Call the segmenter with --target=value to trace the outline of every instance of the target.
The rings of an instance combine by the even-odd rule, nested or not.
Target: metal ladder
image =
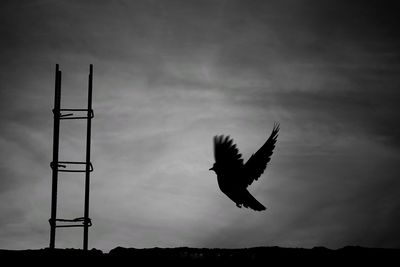
[[[89,198],[90,174],[93,170],[93,166],[90,160],[91,140],[91,121],[94,116],[92,105],[93,70],[93,66],[91,63],[88,84],[88,103],[86,109],[61,109],[61,82],[62,74],[58,64],[56,64],[55,81],[55,93],[53,115],[54,113],[53,147],[53,159],[50,165],[52,172],[52,187],[51,210],[51,218],[49,219],[50,227],[50,249],[55,249],[55,242],[56,228],[67,227],[83,227],[83,250],[88,250],[88,229],[92,224],[91,220],[89,217]],[[84,216],[73,219],[61,219],[57,218],[57,197],[58,175],[59,172],[85,173]],[[76,161],[59,161],[59,143],[60,121],[63,120],[87,120],[86,147],[86,161],[82,162]],[[79,164],[83,167],[78,168]]]

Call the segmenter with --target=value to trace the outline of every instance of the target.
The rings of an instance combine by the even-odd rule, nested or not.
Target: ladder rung
[[[60,109],[60,111],[88,111],[88,109]]]
[[[75,227],[84,227],[85,225],[85,218],[83,217],[77,217],[79,218],[71,219],[56,219],[55,222],[71,223],[75,223],[80,222],[83,224],[67,224],[55,225],[56,228],[60,228]],[[90,218],[87,218],[87,223],[86,223],[88,227],[92,226],[92,223]],[[49,219],[49,223],[52,224],[52,219]]]
[[[94,113],[93,109],[87,110],[89,109],[60,109],[59,112],[59,119],[62,120],[82,119],[90,119],[94,118]],[[74,113],[71,113],[63,114],[60,112],[64,112],[67,111],[72,111],[85,112],[90,111],[90,116],[74,116]],[[53,112],[55,115],[55,111],[53,108]]]
[[[87,119],[89,118],[91,119],[95,116],[91,115],[90,117],[84,116],[73,117],[72,118],[73,114],[69,115],[71,114],[67,114],[65,115],[60,115],[60,120],[68,120],[83,119]],[[65,116],[67,115],[68,117]]]
[[[82,227],[86,226],[83,224],[77,224],[75,225],[57,225],[54,227],[58,228],[62,228],[77,227]]]
[[[86,162],[65,161],[59,161],[58,163],[58,172],[86,172],[86,169],[59,169],[60,168],[67,168],[68,163],[69,164],[74,165],[86,165]],[[94,170],[93,166],[91,162],[89,162],[89,172],[91,172]],[[54,168],[54,164],[52,161],[50,164],[51,169],[52,168]]]

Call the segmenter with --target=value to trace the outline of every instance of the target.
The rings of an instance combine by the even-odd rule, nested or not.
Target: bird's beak
[[[211,167],[209,170],[212,171],[210,170],[214,170],[214,167]]]

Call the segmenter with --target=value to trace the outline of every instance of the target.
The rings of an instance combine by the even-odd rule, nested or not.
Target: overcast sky
[[[231,0],[197,1],[191,0],[169,1],[0,1],[0,248],[13,249],[43,248],[48,246],[51,188],[51,172],[53,120],[54,72],[57,62],[63,72],[62,90],[62,108],[85,108],[89,63],[94,65],[92,161],[95,169],[92,175],[90,213],[93,223],[89,233],[89,246],[107,251],[117,246],[134,247],[238,247],[271,246],[302,247],[324,246],[337,248],[348,245],[400,248],[400,129],[400,64],[399,5],[388,1],[239,1]],[[274,122],[280,122],[281,130],[271,163],[261,178],[248,189],[268,209],[262,213],[239,208],[219,190],[215,174],[207,170],[213,165],[212,137],[217,134],[228,134],[235,140],[245,160],[260,147],[269,135]],[[73,218],[83,216],[83,176],[60,174],[58,218]],[[62,121],[61,131],[60,160],[84,160],[85,123],[76,121]],[[82,247],[82,229],[58,229],[56,247]]]

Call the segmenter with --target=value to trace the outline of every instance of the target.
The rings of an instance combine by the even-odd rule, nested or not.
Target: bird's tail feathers
[[[257,211],[261,211],[266,209],[266,207],[264,206],[258,201],[249,193],[248,193],[245,200],[243,204],[246,208],[250,208]]]

